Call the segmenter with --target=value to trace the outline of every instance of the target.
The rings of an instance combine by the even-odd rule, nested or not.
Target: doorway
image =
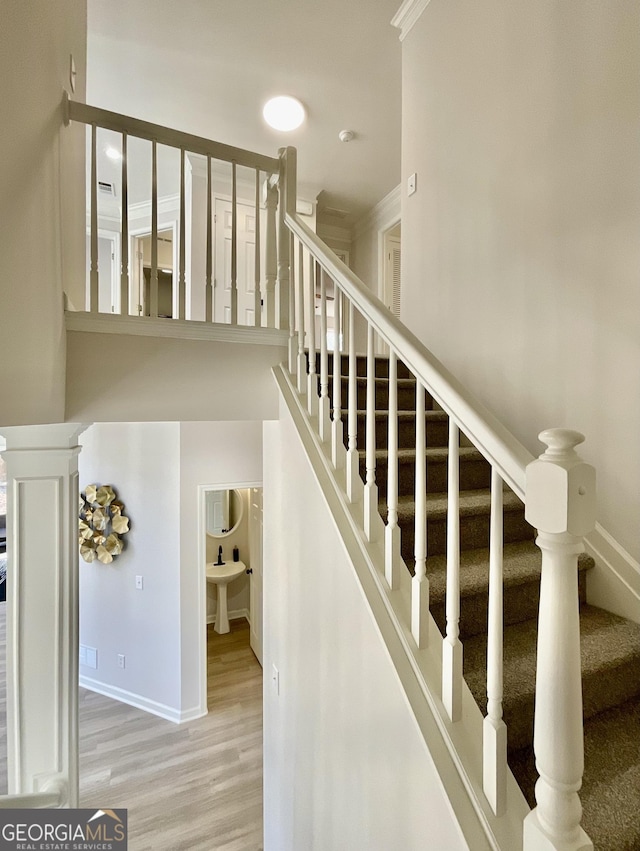
[[[230,621],[245,618],[249,624],[251,649],[262,666],[262,647],[263,601],[262,584],[263,570],[262,561],[263,499],[261,482],[227,482],[227,483],[199,485],[198,560],[201,595],[200,616],[201,652],[201,694],[205,710],[207,697],[207,626],[216,620],[217,589],[215,583],[206,581],[206,566],[217,561],[219,552],[223,561],[233,561],[236,546],[238,558],[245,564],[246,572],[230,582],[227,591],[227,608]]]

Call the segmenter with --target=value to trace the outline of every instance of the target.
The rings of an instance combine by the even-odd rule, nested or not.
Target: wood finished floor
[[[208,627],[208,715],[180,726],[81,688],[80,692],[80,795],[82,807],[128,808],[129,851],[260,851],[263,847],[262,780],[262,671],[249,646],[249,629],[245,621],[235,621],[229,634],[221,637]],[[0,720],[6,730],[4,664],[2,666]],[[0,782],[6,791],[6,748],[4,735],[0,757],[3,761]],[[4,615],[2,611],[0,660],[4,663]]]

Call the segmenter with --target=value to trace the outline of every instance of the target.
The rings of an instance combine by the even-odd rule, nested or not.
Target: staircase
[[[593,566],[590,556],[579,557],[579,581],[583,700],[585,723],[585,769],[582,793],[583,827],[600,851],[638,851],[640,844],[640,625],[586,604],[586,572]],[[532,749],[536,661],[536,641],[541,559],[534,532],[524,519],[524,507],[517,496],[504,486],[504,719],[508,729],[508,762],[530,806],[535,807],[534,786],[537,776]],[[486,714],[486,675],[490,492],[490,465],[462,436],[460,450],[460,637],[464,647],[464,677],[481,711]],[[444,637],[445,629],[448,418],[426,394],[427,572],[430,588],[430,611]],[[413,574],[415,467],[415,381],[405,366],[398,362],[398,520],[401,530],[401,553],[408,570]],[[380,497],[379,512],[386,521],[388,398],[388,360],[377,357],[375,390],[376,476]],[[358,447],[365,447],[366,358],[357,358]],[[347,395],[348,359],[341,359],[342,399]],[[365,479],[365,453],[360,451],[360,474]],[[333,358],[329,355],[329,369],[332,376]]]

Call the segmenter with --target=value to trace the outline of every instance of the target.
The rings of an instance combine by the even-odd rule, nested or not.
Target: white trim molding
[[[403,41],[420,17],[430,0],[404,0],[399,9],[391,21],[391,25],[400,30],[399,40]]]
[[[595,567],[587,573],[587,598],[589,603],[598,606],[640,624],[640,564],[597,522],[596,528],[585,540],[587,554],[595,560]]]
[[[205,715],[206,711],[202,712],[200,708],[182,711],[178,709],[115,686],[80,675],[78,684],[83,688],[110,698],[176,723],[183,723]]]
[[[65,311],[66,331],[118,334],[177,339],[210,341],[286,347],[289,336],[288,331],[266,328],[257,328],[250,326],[233,326],[222,323],[209,323],[202,321],[169,319],[108,314],[97,315],[80,312]]]
[[[352,238],[354,242],[364,233],[369,229],[374,230],[386,229],[401,219],[401,184],[398,184],[360,219],[355,222],[352,231]]]

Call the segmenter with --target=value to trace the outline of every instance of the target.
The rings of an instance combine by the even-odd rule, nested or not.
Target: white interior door
[[[249,532],[250,553],[252,573],[250,575],[250,616],[251,620],[250,635],[250,646],[262,666],[263,626],[263,550],[262,546],[263,526],[263,488],[251,488],[249,493],[250,501]]]
[[[117,238],[115,234],[111,236],[98,235],[98,313],[114,313],[118,306],[118,300],[119,291],[118,287],[119,259],[117,255]],[[91,254],[90,235],[86,236],[86,279],[87,283],[86,310],[90,310],[90,266]]]
[[[255,206],[237,202],[237,324],[254,326],[255,308],[255,247],[256,217]],[[215,282],[214,299],[214,322],[230,323],[231,319],[232,226],[232,205],[230,201],[220,198],[215,198],[215,250],[214,273]]]

